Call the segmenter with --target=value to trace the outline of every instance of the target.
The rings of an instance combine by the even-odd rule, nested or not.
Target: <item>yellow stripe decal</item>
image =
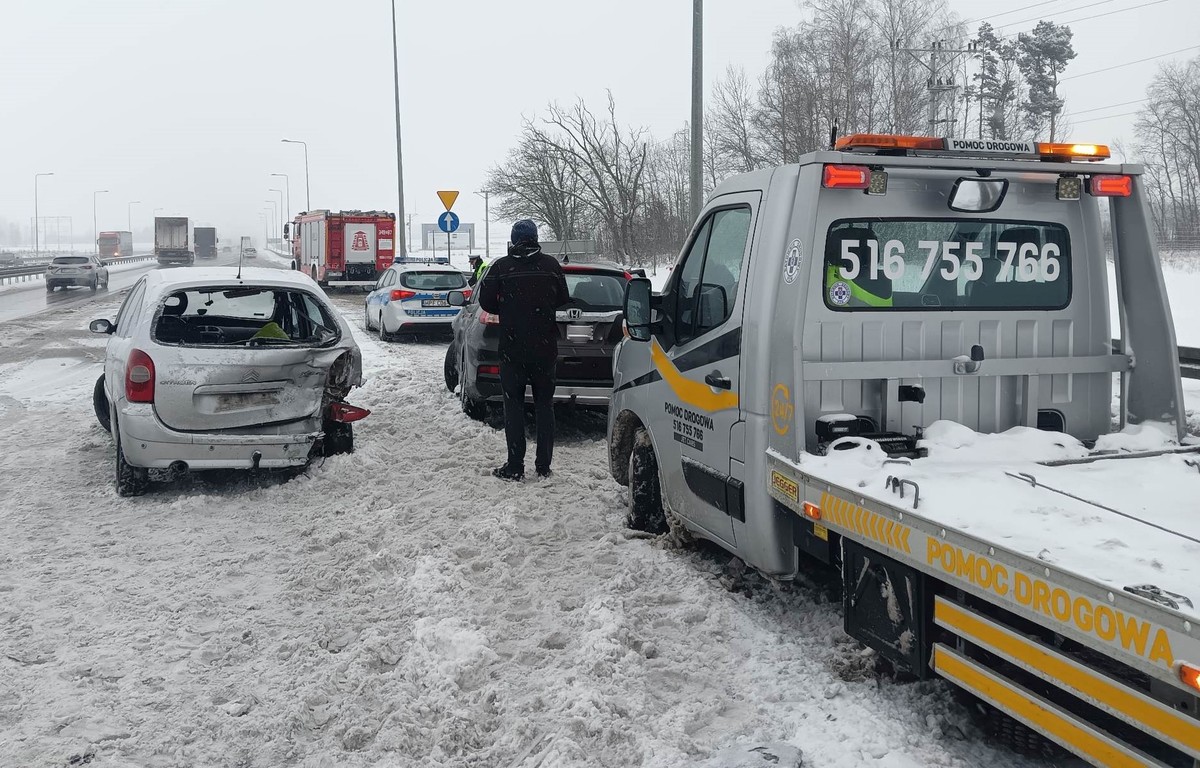
[[[829,524],[898,551],[911,554],[909,539],[912,530],[901,523],[889,519],[827,492],[823,492],[820,501],[823,518]]]
[[[942,626],[1001,655],[1016,663],[1025,665],[1047,681],[1102,704],[1145,730],[1171,740],[1194,757],[1200,757],[1200,723],[1137,692],[1116,683],[1073,661],[992,623],[939,597],[935,606],[935,621]]]
[[[685,403],[704,411],[713,412],[738,408],[740,398],[736,392],[726,391],[714,392],[710,386],[702,382],[691,379],[681,373],[662,349],[657,340],[652,340],[651,347],[652,360],[659,372],[678,398]]]
[[[934,645],[934,668],[938,673],[966,689],[972,691],[1096,765],[1112,768],[1143,768],[1148,765],[1157,765],[1132,750],[1104,736],[1089,726],[1066,715],[1056,707],[1010,685],[1001,678],[951,651],[945,645]]]

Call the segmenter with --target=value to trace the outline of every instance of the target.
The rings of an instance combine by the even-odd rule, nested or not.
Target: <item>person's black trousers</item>
[[[535,408],[536,432],[536,446],[535,468],[539,471],[546,471],[550,469],[552,459],[554,436],[553,398],[555,387],[555,368],[557,355],[548,358],[502,359],[500,367],[500,377],[504,400],[504,418],[509,467],[523,469],[526,450],[525,415],[525,393],[527,385],[531,387]]]

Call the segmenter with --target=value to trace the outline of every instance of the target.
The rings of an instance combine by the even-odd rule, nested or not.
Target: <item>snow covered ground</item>
[[[0,481],[0,765],[195,766],[734,766],[733,754],[764,742],[787,742],[803,750],[808,767],[1029,766],[1041,764],[989,745],[941,683],[901,684],[875,678],[870,656],[842,634],[839,614],[819,585],[775,585],[726,567],[727,557],[705,547],[677,547],[623,530],[624,491],[608,475],[602,418],[562,411],[553,478],[509,486],[489,476],[504,453],[502,433],[464,418],[441,379],[444,343],[384,344],[359,332],[370,381],[350,399],[374,411],[356,432],[358,452],[317,464],[300,478],[194,477],[133,500],[117,498],[111,484],[112,445],[91,414],[90,394],[104,342],[83,329],[88,318],[115,313],[115,300],[6,324],[0,352]],[[361,322],[361,293],[336,299],[353,325]]]

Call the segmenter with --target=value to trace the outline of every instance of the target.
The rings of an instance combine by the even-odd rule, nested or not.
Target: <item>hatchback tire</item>
[[[47,280],[46,287],[47,292],[53,292],[56,286],[52,283],[48,281]]]
[[[98,276],[93,276],[92,280],[89,286],[90,291],[94,293],[98,290],[99,284],[99,280]]]
[[[654,534],[662,534],[668,532],[668,525],[663,507],[659,475],[656,457],[648,432],[643,428],[638,428],[634,435],[633,446],[630,454],[628,471],[629,485],[629,502],[626,525],[632,529]]]
[[[111,420],[110,405],[105,390],[105,376],[102,374],[97,380],[93,392],[93,404],[94,410],[97,420],[102,428],[107,432],[111,432]]]
[[[458,386],[460,376],[454,358],[454,348],[452,344],[448,347],[444,363],[444,379],[447,388],[452,394]]]
[[[367,332],[373,330],[373,326],[371,325],[369,308],[364,308],[364,327]]]
[[[145,494],[149,487],[149,473],[146,468],[132,466],[125,460],[118,427],[114,432],[116,458],[115,463],[115,482],[118,495],[122,497],[133,497]]]
[[[386,318],[381,311],[379,326],[379,337],[381,341],[390,343],[396,340],[396,335],[386,330]]]
[[[488,410],[488,406],[486,401],[473,398],[468,394],[466,380],[460,376],[459,398],[462,411],[471,419],[477,421],[485,421]]]

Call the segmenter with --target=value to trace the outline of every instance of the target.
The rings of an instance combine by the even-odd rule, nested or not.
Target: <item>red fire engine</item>
[[[297,269],[305,272],[322,285],[374,285],[379,275],[392,265],[394,257],[395,216],[391,213],[379,211],[349,211],[335,212],[320,210],[301,214],[296,217],[292,234],[293,254]]]

